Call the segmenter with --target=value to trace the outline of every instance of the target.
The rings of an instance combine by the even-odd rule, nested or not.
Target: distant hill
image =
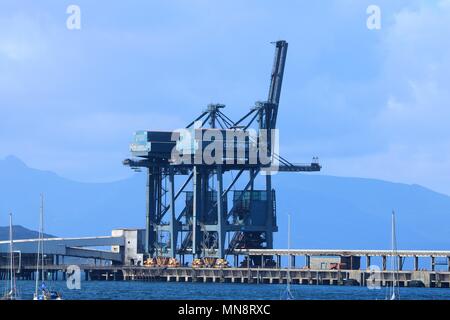
[[[306,174],[286,174],[280,173],[274,177],[274,185],[278,187],[277,208],[280,231],[286,234],[287,213],[290,212],[296,229],[293,233],[293,243],[302,247],[318,248],[369,249],[390,248],[391,216],[392,210],[396,210],[398,247],[405,249],[435,249],[450,250],[450,197],[433,191],[418,185],[410,185],[363,178],[348,178]],[[277,238],[286,246],[285,235]]]
[[[274,176],[274,187],[277,191],[277,213],[280,232],[275,237],[275,247],[286,247],[286,224],[288,211],[292,216],[292,232],[293,246],[305,248],[342,248],[346,249],[367,248],[390,248],[390,215],[393,208],[397,211],[399,248],[410,249],[450,249],[450,197],[417,185],[410,185],[370,179],[336,177],[314,174],[280,173]],[[7,225],[8,221],[7,213],[12,211],[14,215],[14,224],[37,230],[39,219],[39,195],[42,191],[45,195],[45,231],[60,236],[79,236],[108,235],[114,227],[143,227],[145,222],[145,173],[138,173],[128,179],[109,183],[80,183],[63,178],[51,172],[38,170],[27,167],[23,162],[15,157],[8,157],[0,162],[0,225]],[[177,206],[181,208],[181,200]]]
[[[29,239],[38,238],[40,234],[36,231],[31,230],[19,225],[13,225],[13,239],[17,240],[20,239]],[[0,241],[9,240],[9,226],[7,227],[1,227],[0,225]],[[46,234],[44,234],[44,238],[53,238],[54,236]]]
[[[21,225],[31,229],[38,230],[39,225],[40,193],[44,193],[45,199],[45,232],[59,236],[70,237],[100,235],[110,235],[112,229],[120,227],[139,227],[145,224],[145,176],[141,173],[129,179],[110,183],[84,183],[72,181],[61,177],[52,172],[29,168],[19,159],[12,155],[0,161],[0,225],[6,226],[8,222],[8,213],[12,211],[14,224]]]

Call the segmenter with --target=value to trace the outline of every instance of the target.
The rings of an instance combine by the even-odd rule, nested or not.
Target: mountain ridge
[[[13,225],[12,228],[13,238],[14,240],[27,239],[35,239],[39,238],[39,232],[34,230],[31,230],[20,225]],[[9,226],[0,226],[0,241],[4,241],[9,240]],[[55,238],[55,236],[47,234],[44,233],[44,238]]]

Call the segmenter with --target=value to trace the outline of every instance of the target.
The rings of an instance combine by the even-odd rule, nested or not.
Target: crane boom
[[[286,58],[287,54],[288,44],[284,39],[279,41],[275,42],[276,49],[275,53],[270,85],[268,97],[268,102],[272,105],[269,124],[271,128],[275,128],[281,91],[284,72]]]

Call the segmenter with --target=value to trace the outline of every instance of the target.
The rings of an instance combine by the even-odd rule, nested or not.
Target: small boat
[[[6,292],[0,299],[1,300],[20,300],[20,296],[17,289],[16,282],[14,266],[14,261],[13,238],[12,215],[12,213],[10,213],[10,217],[9,222],[10,222],[9,229],[9,238],[10,244],[9,249],[10,263],[9,274],[10,272],[10,277],[6,291]]]
[[[60,293],[56,291],[52,290],[49,290],[45,284],[45,282],[42,282],[40,287],[38,291],[34,294],[33,300],[62,300],[62,297]],[[39,292],[40,290],[40,294]]]
[[[43,196],[41,193],[41,200],[40,221],[39,234],[37,255],[36,272],[35,292],[32,300],[62,300],[62,296],[59,292],[52,290],[48,289],[44,281],[44,261],[45,263],[44,254],[44,239],[43,241],[44,233],[44,203]],[[41,271],[41,284],[39,287],[39,277]]]
[[[290,235],[290,228],[291,218],[289,213],[288,218],[288,263],[287,274],[286,285],[286,289],[281,293],[280,300],[295,300],[290,287],[291,281],[290,274],[292,262],[291,260],[292,258],[290,254],[290,247],[291,245],[290,240],[291,242]]]

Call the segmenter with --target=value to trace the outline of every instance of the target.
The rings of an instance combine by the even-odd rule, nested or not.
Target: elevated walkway
[[[44,254],[58,256],[66,256],[84,258],[89,258],[107,260],[119,263],[123,263],[123,254],[119,252],[114,252],[111,250],[102,250],[97,248],[103,247],[122,246],[126,245],[124,236],[102,236],[100,237],[61,238],[49,238],[43,239],[43,246]],[[30,254],[36,254],[38,249],[38,239],[26,239],[22,240],[14,240],[13,245],[14,251],[20,253],[21,255]],[[9,241],[0,241],[0,253],[7,253],[9,250]]]

